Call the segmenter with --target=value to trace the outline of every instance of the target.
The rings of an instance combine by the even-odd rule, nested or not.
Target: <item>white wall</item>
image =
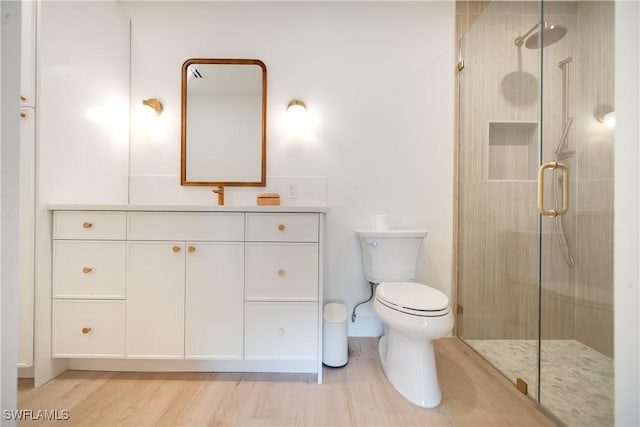
[[[615,136],[615,310],[615,423],[619,426],[636,426],[640,425],[640,256],[640,175],[638,169],[640,162],[640,152],[638,145],[640,138],[640,85],[638,79],[640,72],[640,33],[638,27],[640,20],[640,5],[634,1],[616,1],[615,56],[615,77],[616,81],[615,106],[617,121]]]
[[[20,63],[21,19],[19,2],[0,2],[0,41],[1,47],[0,68],[1,84],[0,125],[1,145],[0,160],[1,183],[0,215],[0,272],[1,276],[0,309],[0,400],[2,412],[0,424],[5,425],[15,425],[15,420],[5,419],[4,410],[17,409],[17,313],[16,308],[18,272],[18,188],[17,184],[19,177],[19,111]]]
[[[39,115],[39,190],[41,203],[126,203],[128,198],[128,145],[129,141],[128,110],[128,74],[129,22],[115,2],[45,2],[41,4],[40,35],[38,41],[39,78],[38,105],[45,114]]]
[[[180,68],[187,58],[259,58],[267,65],[267,176],[313,176],[328,177],[328,251],[325,299],[346,300],[349,310],[358,301],[368,298],[369,286],[362,275],[360,253],[352,230],[369,226],[371,214],[387,213],[395,227],[424,227],[428,229],[418,278],[451,295],[452,229],[453,207],[454,2],[266,2],[206,3],[139,2],[122,4],[132,19],[131,103],[134,108],[145,98],[156,97],[163,101],[165,109],[152,132],[141,132],[134,116],[131,152],[132,195],[136,193],[134,182],[139,178],[179,177],[180,141]],[[290,99],[299,97],[306,102],[311,124],[302,142],[287,133],[284,112]],[[377,334],[379,326],[369,306],[364,308],[362,320],[350,326],[350,335]],[[165,204],[179,199],[174,195]]]

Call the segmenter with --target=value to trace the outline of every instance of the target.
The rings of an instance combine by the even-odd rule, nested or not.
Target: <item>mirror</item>
[[[181,138],[181,186],[266,186],[266,66],[262,61],[254,59],[189,59],[182,65]]]

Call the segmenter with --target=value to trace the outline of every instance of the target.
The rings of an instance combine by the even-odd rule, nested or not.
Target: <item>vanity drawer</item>
[[[54,300],[52,310],[52,356],[65,358],[76,357],[84,358],[91,357],[124,357],[125,339],[125,301],[103,300],[88,301],[84,300]]]
[[[318,244],[314,243],[246,243],[245,281],[245,300],[297,300],[318,301]]]
[[[53,298],[125,299],[126,261],[126,242],[87,241],[59,240],[53,242]]]
[[[233,212],[229,213],[189,212],[128,212],[128,219],[129,227],[128,236],[129,240],[178,240],[201,241],[244,241],[244,213]]]
[[[310,302],[293,303],[287,302],[247,302],[245,310],[245,359],[249,360],[254,359],[313,359],[317,358],[318,330],[318,303]]]
[[[126,212],[69,211],[55,211],[53,221],[53,239],[82,239],[105,240],[122,240],[126,238]]]
[[[318,242],[318,225],[319,223],[318,214],[294,213],[285,214],[275,213],[247,213],[246,224],[246,241],[264,241],[313,242]]]

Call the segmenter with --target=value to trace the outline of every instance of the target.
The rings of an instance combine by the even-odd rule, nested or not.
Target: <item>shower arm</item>
[[[521,36],[517,36],[514,41],[514,44],[520,48],[523,44],[526,38],[538,27],[539,23],[536,23],[533,27],[524,34]]]
[[[527,38],[533,31],[537,29],[540,24],[541,23],[535,23],[534,26],[521,36],[517,36],[514,40],[514,44],[518,47],[521,47],[524,43],[524,42]],[[547,26],[546,20],[544,23],[543,21],[543,28],[547,28],[548,24]]]

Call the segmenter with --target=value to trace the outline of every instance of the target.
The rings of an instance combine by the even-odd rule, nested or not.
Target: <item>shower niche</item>
[[[539,161],[539,148],[538,121],[489,121],[488,126],[488,171],[487,175],[489,180],[531,181],[536,179]]]

